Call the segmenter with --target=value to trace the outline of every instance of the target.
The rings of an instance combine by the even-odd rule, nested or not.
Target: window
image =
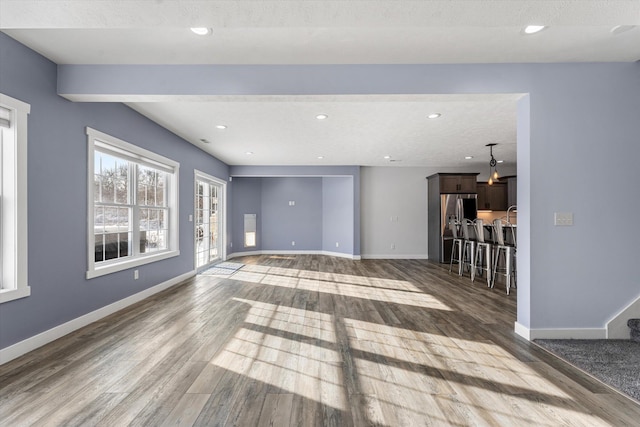
[[[178,206],[177,188],[179,164],[171,160],[93,129],[87,128],[89,151],[89,254],[87,278],[91,278],[179,255],[178,246]]]
[[[30,105],[0,93],[0,276],[0,303],[30,296],[30,290],[27,279],[27,245],[28,241],[27,234],[27,121],[30,110]]]
[[[244,214],[244,247],[256,247],[256,214]]]

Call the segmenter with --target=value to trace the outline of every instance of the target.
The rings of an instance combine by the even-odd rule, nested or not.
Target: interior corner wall
[[[122,104],[110,103],[72,103],[57,95],[57,65],[0,32],[0,92],[32,105],[28,121],[28,280],[31,290],[31,296],[0,304],[0,350],[72,320],[194,270],[194,227],[188,219],[194,212],[194,168],[224,180],[228,178],[228,166]],[[180,162],[179,191],[179,256],[136,267],[140,278],[135,281],[131,269],[87,280],[87,146],[86,125],[143,148]]]
[[[341,253],[350,255],[354,254],[354,228],[353,224],[354,212],[353,198],[354,200],[353,181],[353,177],[322,177],[322,250],[326,252]]]
[[[232,223],[231,240],[232,243],[230,253],[239,253],[249,251],[259,251],[262,247],[261,225],[262,217],[262,182],[261,178],[233,178],[231,188],[232,199],[229,206],[228,215],[231,219]],[[256,214],[256,247],[244,247],[244,214]]]
[[[257,166],[241,165],[230,167],[230,173],[233,177],[232,198],[260,200],[260,216],[258,220],[261,226],[258,238],[262,244],[258,250],[266,251],[311,252],[331,252],[356,256],[360,256],[360,166]],[[235,219],[232,233],[233,247],[232,253],[236,254],[249,251],[237,247],[242,231],[237,225]],[[253,190],[247,189],[243,185],[250,179],[254,180]],[[235,201],[231,216],[236,219],[238,213]],[[260,189],[256,188],[257,182],[261,183]],[[324,241],[330,241],[328,247]],[[334,246],[337,241],[340,247]]]

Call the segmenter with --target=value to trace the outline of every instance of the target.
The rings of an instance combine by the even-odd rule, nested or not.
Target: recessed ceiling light
[[[212,31],[210,28],[204,27],[192,27],[191,30],[194,34],[201,35],[201,36],[208,35],[212,33]]]
[[[435,119],[440,117],[441,115],[441,113],[433,113],[426,116],[430,119]]]
[[[247,155],[251,155],[255,154],[251,151],[248,151],[244,153]]]
[[[465,160],[468,160],[473,159],[473,156],[465,156]]]
[[[497,160],[497,163],[504,163],[504,160]]]
[[[228,127],[225,125],[216,125],[216,128],[222,130],[226,129]]]
[[[635,28],[637,26],[633,25],[618,25],[614,27],[609,31],[613,34],[620,34],[626,32]]]
[[[533,34],[541,31],[546,28],[546,26],[540,25],[530,25],[526,27],[523,30],[525,34]]]
[[[386,159],[390,159],[392,157],[388,155],[386,155],[382,158]]]
[[[324,156],[318,156],[317,159],[324,159]]]
[[[316,119],[320,120],[324,120],[328,118],[328,115],[326,114],[318,114],[317,116],[316,114]]]

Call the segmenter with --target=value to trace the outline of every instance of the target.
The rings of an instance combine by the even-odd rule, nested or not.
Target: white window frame
[[[90,279],[180,255],[179,246],[178,200],[179,176],[179,163],[175,161],[112,136],[91,128],[87,126],[86,131],[88,143],[88,228],[88,266],[86,277]],[[133,221],[133,228],[132,255],[107,261],[95,262],[94,209],[94,159],[97,144],[100,152],[110,152],[114,155],[142,165],[153,167],[167,172],[167,206],[169,210],[168,223],[169,221],[168,246],[166,250],[148,253],[139,253],[139,226],[138,221]],[[134,211],[138,208],[137,204],[133,199]],[[137,197],[136,192],[131,197]]]
[[[0,303],[6,302],[30,296],[31,290],[28,282],[27,187],[27,123],[31,105],[0,93],[0,106],[10,110],[10,128],[0,127],[0,136],[2,152],[0,158],[2,162],[0,184],[2,195],[0,199],[0,273]]]

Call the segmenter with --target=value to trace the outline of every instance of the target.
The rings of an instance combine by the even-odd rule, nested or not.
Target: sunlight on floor
[[[228,370],[269,384],[339,410],[346,410],[346,399],[343,387],[341,359],[335,348],[335,333],[330,315],[248,300],[237,300],[251,305],[245,321],[246,327],[241,328],[211,363]],[[286,338],[290,333],[292,338]]]
[[[297,339],[304,339],[306,338],[325,341],[329,343],[336,343],[336,336],[332,320],[332,316],[322,313],[285,306],[277,305],[238,298],[232,300],[252,305],[245,320],[245,323],[267,327],[271,329],[276,333],[282,331],[292,334],[295,334]]]
[[[519,361],[497,345],[484,342],[450,338],[438,333],[431,334],[351,319],[343,318],[358,373],[359,387],[367,398],[372,422],[387,425],[417,425],[426,417],[445,420],[444,415],[458,412],[463,408],[473,414],[474,419],[483,419],[490,424],[501,425],[513,424],[516,419],[522,424],[528,424],[540,419],[529,410],[540,405],[539,400],[546,401],[555,413],[568,420],[579,418],[593,425],[599,425],[601,420],[571,408],[572,404],[571,396],[535,371],[526,363]],[[485,401],[486,405],[478,406],[477,401]],[[527,411],[517,411],[518,407],[527,408]],[[562,403],[557,408],[554,403]],[[452,426],[456,424],[449,418]]]
[[[388,363],[411,368],[417,371],[449,372],[469,380],[477,376],[477,384],[490,383],[494,387],[501,387],[512,393],[522,393],[543,391],[546,395],[559,398],[569,398],[569,395],[548,381],[541,381],[540,376],[525,363],[518,360],[497,345],[481,341],[474,341],[447,337],[439,333],[424,333],[346,318],[343,319],[352,348],[387,358]],[[441,390],[430,383],[428,388],[423,390]]]
[[[361,298],[396,304],[401,304],[446,311],[452,310],[436,298],[426,293],[402,290],[397,289],[397,283],[387,284],[387,279],[379,279],[365,278],[373,283],[377,283],[377,287],[372,284],[353,284],[324,280],[303,278],[300,270],[275,268],[270,268],[268,273],[251,271],[246,266],[232,276],[232,279],[248,282],[274,286],[279,286],[293,289],[327,293],[348,297]],[[276,274],[283,273],[282,269],[286,275]],[[331,275],[336,276],[346,276],[344,275]]]
[[[285,268],[256,265],[244,265],[243,271],[255,273],[267,273],[273,275],[296,277],[323,281],[345,283],[385,289],[390,289],[414,292],[423,292],[420,288],[407,281],[343,274]]]
[[[543,364],[522,361],[502,347],[482,339],[471,339],[466,332],[444,324],[426,324],[417,331],[384,324],[383,320],[371,322],[323,311],[318,306],[324,301],[364,299],[388,303],[391,313],[395,304],[434,310],[453,311],[450,307],[408,282],[284,268],[248,265],[234,275],[232,280],[281,288],[272,292],[279,297],[276,304],[237,297],[232,300],[249,306],[243,325],[211,363],[211,369],[223,368],[339,410],[354,411],[347,404],[347,391],[357,393],[359,405],[369,424],[383,426],[436,424],[450,426],[475,425],[519,425],[556,426],[555,421],[539,421],[552,411],[555,419],[570,424],[595,426],[604,425],[601,419],[586,412],[572,399],[570,379],[560,379]],[[290,307],[280,296],[301,305],[315,293],[313,310]],[[344,384],[344,369],[354,370],[357,384]],[[318,293],[331,294],[335,298],[317,297]],[[339,344],[336,328],[341,331]],[[296,290],[292,295],[284,290]]]

